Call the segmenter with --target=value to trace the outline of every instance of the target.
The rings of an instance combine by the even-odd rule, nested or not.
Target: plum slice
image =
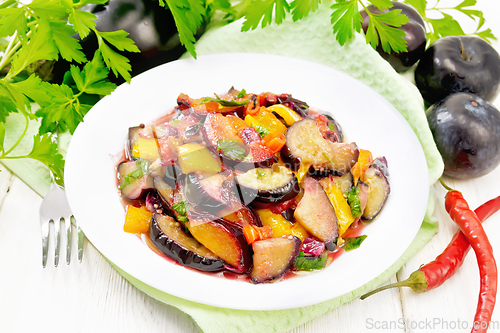
[[[220,271],[224,269],[224,263],[220,258],[201,244],[194,238],[188,235],[183,229],[183,225],[175,221],[171,216],[154,213],[150,225],[150,237],[153,244],[156,248],[169,257],[181,264],[190,267],[203,271]]]
[[[153,189],[153,179],[147,172],[147,165],[141,160],[133,160],[120,163],[117,169],[117,174],[119,182],[119,189],[121,190],[122,196],[126,199],[133,200],[142,198],[149,190]]]
[[[230,265],[225,268],[238,273],[247,273],[251,270],[252,263],[251,248],[248,244],[244,236],[241,225],[233,223],[225,219],[205,214],[201,214],[189,210],[188,215],[189,220],[186,224],[193,237],[210,250]]]
[[[334,208],[320,183],[312,178],[309,177],[304,180],[304,195],[296,207],[294,214],[295,219],[313,236],[326,243],[330,250],[336,242],[339,235],[339,230],[337,218]]]
[[[378,215],[384,206],[390,192],[389,176],[387,168],[387,163],[385,158],[376,158],[365,172],[364,181],[369,188],[366,206],[363,212],[362,218],[366,220],[371,220]]]
[[[215,213],[230,205],[229,191],[228,187],[224,186],[227,181],[227,175],[220,173],[213,175],[201,173],[191,173],[186,176],[185,195],[187,200],[197,211],[204,212]]]
[[[276,237],[257,241],[252,244],[253,252],[254,250],[253,261],[253,267],[250,276],[252,282],[257,283],[270,282],[280,277],[288,271],[299,253],[301,245],[301,240],[294,236],[288,236],[284,237]]]
[[[245,197],[255,197],[255,200],[266,203],[278,203],[289,200],[296,196],[300,191],[298,181],[294,173],[282,165],[272,168],[256,168],[248,171],[235,177],[236,183]]]
[[[324,138],[314,118],[306,118],[293,124],[288,130],[286,134],[286,143],[281,150],[281,156],[283,160],[293,171],[297,171],[301,164],[306,165],[311,165],[313,169],[322,172],[341,174],[348,173],[357,160],[359,155],[359,149],[355,143],[347,143],[333,142]]]

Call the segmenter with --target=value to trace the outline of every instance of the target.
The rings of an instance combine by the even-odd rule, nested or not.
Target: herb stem
[[[1,3],[0,4],[0,9],[5,8],[6,8],[17,2],[16,0],[8,0],[6,1],[5,1]]]
[[[17,30],[16,30],[13,35],[12,38],[9,43],[0,62],[0,71],[8,64],[9,64],[12,57],[12,50],[14,50],[17,48],[13,45],[16,43],[17,35]]]

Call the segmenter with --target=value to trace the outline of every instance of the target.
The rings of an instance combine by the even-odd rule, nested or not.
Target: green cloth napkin
[[[443,163],[434,143],[424,115],[423,101],[414,85],[404,77],[397,74],[365,41],[364,36],[358,35],[349,43],[342,48],[336,41],[332,33],[328,8],[323,6],[303,20],[293,24],[289,19],[280,25],[275,25],[245,33],[240,32],[242,20],[223,26],[214,26],[202,36],[196,45],[198,55],[228,52],[246,52],[275,54],[303,59],[323,64],[345,72],[374,89],[395,106],[413,128],[424,150],[428,166],[430,186],[436,182],[443,170]],[[145,284],[115,267],[124,277],[139,289],[157,300],[176,307],[191,316],[200,329],[204,333],[243,332],[286,332],[362,295],[387,281],[415,254],[430,240],[437,230],[437,222],[433,215],[434,211],[434,196],[431,188],[428,207],[422,226],[411,245],[401,257],[381,275],[359,288],[337,298],[311,306],[287,310],[265,311],[246,311],[212,307],[184,300],[159,291]],[[18,162],[16,165],[7,165],[11,170],[41,195],[48,189],[47,176],[41,172],[29,175],[31,164],[20,166]],[[279,73],[256,73],[256,69],[251,69],[254,75],[279,75]],[[246,75],[244,63],[242,65],[242,75]]]

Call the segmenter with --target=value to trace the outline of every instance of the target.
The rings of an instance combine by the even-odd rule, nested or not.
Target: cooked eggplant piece
[[[335,244],[339,235],[339,229],[337,219],[334,208],[320,183],[312,178],[309,177],[304,180],[304,194],[297,206],[294,213],[295,218],[309,233],[325,243],[330,250],[331,248],[331,244]]]
[[[220,173],[214,175],[199,173],[191,173],[186,176],[185,192],[186,198],[193,207],[196,210],[200,212],[206,212],[214,214],[230,205],[229,188],[223,186],[227,179],[227,175]]]
[[[126,199],[133,200],[142,198],[149,190],[153,189],[153,178],[147,173],[148,162],[143,160],[134,160],[130,161],[127,161],[120,163],[117,169],[117,175],[119,182],[119,189],[121,190],[122,196]]]
[[[225,261],[229,265],[225,268],[238,273],[248,273],[252,265],[252,257],[251,248],[246,241],[241,226],[224,219],[206,214],[200,214],[189,210],[188,216],[189,220],[186,224],[193,237],[210,250]]]
[[[239,200],[233,196],[231,196],[231,200],[232,204],[229,209],[225,209],[219,212],[218,215],[219,216],[234,223],[238,224],[242,227],[248,224],[261,227],[262,226],[262,222],[258,214],[250,207],[244,204]]]
[[[256,168],[239,175],[235,177],[236,184],[240,188],[242,193],[246,193],[246,197],[255,197],[255,200],[266,203],[278,203],[289,200],[296,196],[301,191],[295,174],[285,167],[283,166],[278,166],[273,168]]]
[[[369,188],[366,206],[362,215],[362,218],[366,220],[371,220],[378,215],[384,206],[390,192],[389,176],[387,166],[387,161],[383,158],[376,158],[365,172],[364,181],[368,186]]]
[[[252,244],[253,252],[253,267],[250,275],[252,283],[260,283],[273,281],[280,277],[288,271],[299,253],[301,244],[301,240],[294,236],[289,236],[283,237],[276,237],[264,240],[257,241]]]
[[[224,269],[224,263],[220,258],[201,244],[194,238],[188,235],[183,229],[182,224],[174,220],[171,216],[159,214],[154,214],[150,224],[150,237],[153,245],[166,255],[181,264],[190,267],[203,271],[220,271]]]
[[[176,164],[172,163],[173,164],[168,164],[165,168],[165,172],[163,177],[163,181],[169,185],[170,187],[175,188],[178,179],[182,173],[182,168]]]
[[[354,180],[352,175],[350,171],[348,173],[338,176],[340,175],[334,175],[330,176],[331,178],[344,194],[346,192],[354,185]]]
[[[301,117],[305,118],[306,117],[309,110],[309,108],[308,104],[295,98],[293,98],[291,94],[282,94],[278,96],[277,100],[279,104],[282,104],[288,107],[298,113]]]
[[[288,130],[286,136],[286,142],[281,151],[281,156],[283,160],[292,170],[297,171],[301,164],[306,165],[310,165],[316,172],[327,173],[343,174],[348,173],[357,160],[359,155],[359,149],[355,143],[346,143],[332,142],[325,139],[316,123],[316,119],[306,118],[293,124]]]
[[[330,115],[328,114],[322,114],[326,119],[326,127],[327,127],[329,131],[323,133],[324,139],[328,139],[333,142],[343,142],[343,133],[339,123]]]
[[[129,128],[128,147],[129,151],[129,155],[131,159],[146,159],[152,162],[160,158],[160,154],[157,141],[153,133],[152,127],[137,126]]]

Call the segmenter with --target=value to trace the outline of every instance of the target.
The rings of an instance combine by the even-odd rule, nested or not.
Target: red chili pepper
[[[489,324],[495,304],[497,288],[497,269],[491,245],[478,217],[470,208],[460,192],[452,190],[445,195],[445,207],[453,221],[455,221],[462,231],[464,235],[475,252],[479,268],[481,281],[479,299],[473,326],[472,332],[487,332],[487,325],[483,325],[483,323]]]
[[[465,258],[471,247],[461,230],[458,230],[455,234],[445,250],[434,260],[425,265],[421,266],[417,271],[413,272],[407,280],[384,286],[360,297],[363,299],[379,291],[395,287],[409,287],[416,292],[423,292],[431,290],[441,285],[452,276],[453,276],[463,263]],[[497,198],[490,200],[479,207],[474,211],[479,219],[483,222],[495,213],[500,210],[500,195]]]

